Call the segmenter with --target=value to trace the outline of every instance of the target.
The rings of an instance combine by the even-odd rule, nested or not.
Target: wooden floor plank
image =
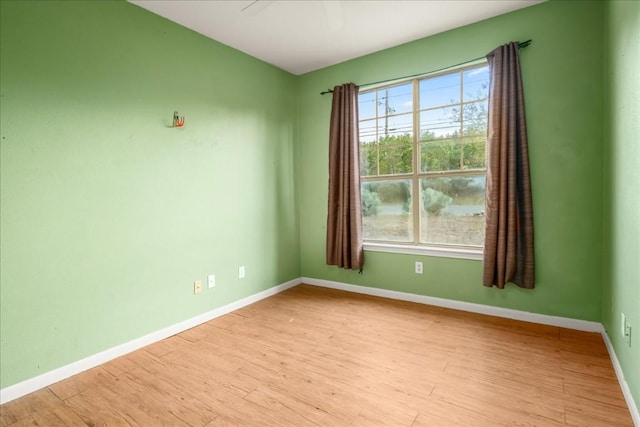
[[[603,355],[597,355],[577,353],[570,351],[561,351],[562,365],[563,370],[570,371],[612,380],[617,380],[609,354]]]
[[[627,409],[625,400],[617,380],[613,379],[608,379],[581,373],[565,371],[564,381],[565,395],[573,397],[582,397],[596,402],[605,403]]]
[[[421,410],[411,427],[461,426],[486,427],[506,427],[511,425],[499,420],[495,416],[487,417],[465,407],[458,406],[436,398],[425,401]]]
[[[404,427],[437,426],[633,426],[601,335],[577,331],[310,286],[300,285],[23,397],[0,407],[0,427],[32,425],[65,426],[81,425],[198,426],[395,426]]]
[[[595,401],[574,396],[570,399],[565,400],[565,418],[568,425],[579,427],[609,427],[613,426],[620,427],[633,427],[633,422],[628,411],[621,411],[614,407],[608,404]]]
[[[41,426],[32,417],[28,417],[18,420],[10,425],[13,427],[34,427]]]
[[[550,398],[541,392],[533,394],[524,392],[519,393],[513,389],[489,382],[472,378],[464,379],[457,379],[453,378],[436,386],[432,395],[434,397],[457,406],[465,408],[493,420],[510,425],[518,425],[553,426],[564,425],[564,410],[563,401]]]

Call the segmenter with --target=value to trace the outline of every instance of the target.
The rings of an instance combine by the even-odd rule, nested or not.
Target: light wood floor
[[[0,407],[1,426],[100,426],[104,425],[189,426],[247,425],[322,426],[633,426],[632,422],[601,335],[533,324],[301,285],[11,402]]]

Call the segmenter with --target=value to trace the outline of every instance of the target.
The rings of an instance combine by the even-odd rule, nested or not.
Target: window
[[[359,98],[361,185],[363,222],[365,243],[378,243],[396,245],[469,249],[479,250],[484,242],[485,159],[486,148],[489,75],[488,67],[485,63],[361,92]]]

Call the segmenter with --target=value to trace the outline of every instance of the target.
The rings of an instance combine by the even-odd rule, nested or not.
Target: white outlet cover
[[[621,313],[621,330],[622,337],[625,337],[626,335],[626,315],[625,317],[624,313]]]
[[[239,267],[239,278],[241,278],[241,279],[245,277],[245,268],[246,267],[243,266]]]
[[[213,275],[208,275],[207,280],[208,278],[208,288],[212,288],[215,287],[215,275],[211,274]]]

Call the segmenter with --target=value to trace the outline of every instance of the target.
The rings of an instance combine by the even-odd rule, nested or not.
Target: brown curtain
[[[497,48],[487,55],[490,71],[490,82],[488,124],[486,194],[485,211],[486,215],[483,275],[483,286],[503,288],[508,281],[521,287],[530,289],[534,287],[534,244],[533,215],[523,90],[519,61],[519,45],[513,42]]]
[[[346,269],[362,269],[364,258],[362,239],[362,223],[360,189],[359,146],[358,107],[358,87],[352,83],[334,87],[330,127],[329,152],[329,188],[327,222],[326,251],[326,261],[328,265],[334,265]]]

